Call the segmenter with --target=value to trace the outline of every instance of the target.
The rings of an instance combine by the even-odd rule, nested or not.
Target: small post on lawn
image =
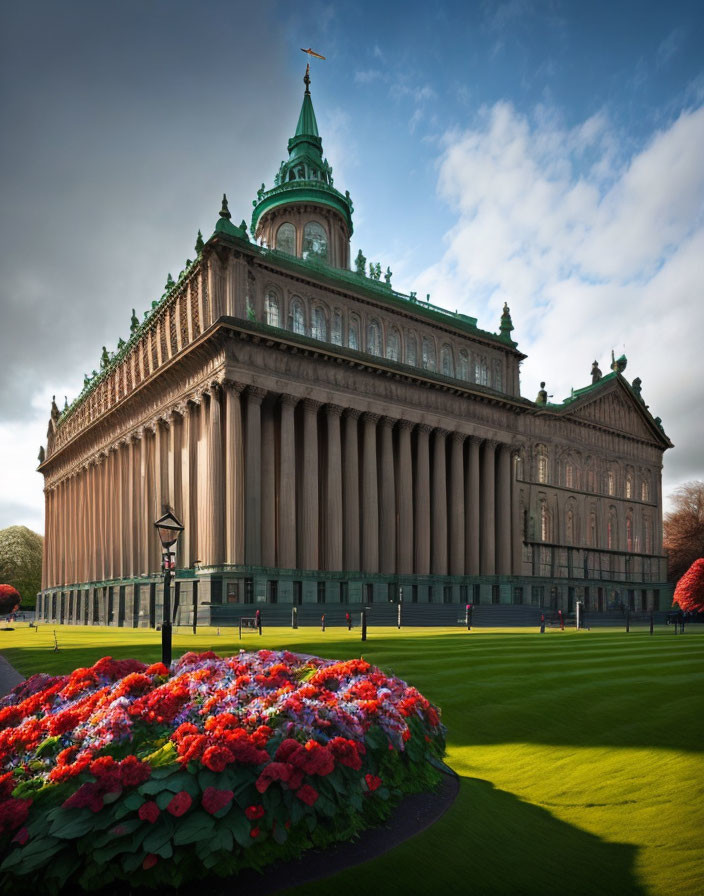
[[[367,624],[366,609],[361,610],[361,640],[366,642],[367,636]]]
[[[240,617],[239,622],[239,638],[241,641],[242,635],[242,622]]]
[[[260,636],[262,635],[262,623],[261,612],[258,608],[255,614],[255,624],[257,629]]]
[[[402,623],[402,614],[403,592],[403,588],[401,585],[399,588],[399,599],[397,611],[397,629],[400,630]]]
[[[172,656],[172,626],[170,592],[171,574],[175,564],[173,560],[174,555],[170,550],[175,544],[184,528],[172,512],[168,511],[154,523],[162,545],[162,564],[164,575],[164,586],[163,609],[161,632],[162,636],[162,662],[165,666],[170,667]]]
[[[545,633],[545,618],[544,614],[541,614],[540,623],[540,634]]]
[[[630,609],[627,609],[626,614],[626,633],[630,633]]]
[[[322,614],[321,619],[321,632],[325,632],[326,621],[325,620],[325,614]]]
[[[653,635],[654,631],[654,618],[653,613],[651,610],[650,617],[650,634]]]
[[[297,619],[298,614],[297,607],[292,607],[291,625],[292,629],[298,629],[298,617]]]

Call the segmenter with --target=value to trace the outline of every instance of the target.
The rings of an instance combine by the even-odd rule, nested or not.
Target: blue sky
[[[141,314],[193,252],[195,232],[211,232],[224,191],[236,219],[249,218],[257,187],[271,184],[297,120],[308,45],[328,58],[312,65],[312,94],[324,147],[339,189],[350,191],[355,207],[352,249],[393,268],[395,287],[476,316],[484,329],[497,330],[502,302],[510,302],[519,347],[529,355],[522,372],[523,394],[533,398],[542,378],[557,401],[586,383],[593,359],[607,369],[612,348],[629,356],[628,377],[642,377],[643,395],[677,446],[665,459],[664,492],[703,474],[700,334],[704,328],[704,163],[704,13],[700,3],[563,2],[403,3],[272,3],[77,0],[63,4],[31,0],[0,9],[0,105],[6,126],[0,152],[3,203],[0,234],[3,375],[0,387],[0,527],[20,522],[42,531],[41,477],[34,471],[52,394],[75,396],[85,373],[98,366],[101,347],[127,335],[132,306]]]

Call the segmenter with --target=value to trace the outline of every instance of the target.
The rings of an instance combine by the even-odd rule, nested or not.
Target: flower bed
[[[436,767],[444,751],[444,731],[436,709],[417,690],[360,660],[341,662],[264,650],[221,659],[212,653],[187,654],[171,667],[107,658],[67,676],[35,675],[0,702],[0,845],[7,854],[0,866],[1,891],[32,889],[39,874],[46,891],[56,891],[70,881],[90,890],[127,878],[132,885],[176,885],[207,873],[229,876],[246,867],[261,868],[274,860],[291,858],[307,848],[346,839],[387,817],[403,793],[433,788],[440,776]]]

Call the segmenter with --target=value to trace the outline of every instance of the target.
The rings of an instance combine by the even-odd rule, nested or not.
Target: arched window
[[[482,385],[488,385],[488,366],[485,358],[477,358],[475,361],[475,383]]]
[[[344,344],[342,336],[343,332],[343,323],[341,311],[335,311],[333,316],[332,329],[332,336],[331,340],[333,344],[340,345]]]
[[[417,366],[418,359],[417,346],[417,342],[415,334],[409,332],[406,339],[406,363],[411,366]]]
[[[537,449],[537,479],[539,483],[544,484],[548,483],[548,458],[547,451],[544,445],[539,445]]]
[[[633,473],[629,470],[626,475],[625,486],[625,496],[628,500],[633,498]]]
[[[615,475],[613,471],[607,471],[607,494],[611,496],[615,495]]]
[[[542,500],[540,508],[541,532],[541,539],[544,543],[550,540],[550,520],[549,513],[546,502]]]
[[[298,334],[305,335],[305,318],[303,305],[300,299],[294,297],[291,301],[289,315],[289,329],[293,332]]]
[[[273,290],[268,290],[265,299],[265,311],[267,324],[274,327],[281,327],[280,314],[280,307],[279,298]]]
[[[566,539],[567,543],[571,545],[575,543],[574,522],[574,513],[572,509],[568,509],[566,516]]]
[[[652,524],[650,518],[645,518],[643,522],[644,536],[644,548],[646,553],[650,553],[652,550]]]
[[[589,517],[588,542],[589,546],[593,547],[597,547],[597,528],[596,513],[593,511],[591,511]]]
[[[313,221],[307,223],[304,228],[303,239],[303,251],[302,256],[305,260],[310,258],[319,260],[326,261],[328,257],[328,248],[327,235],[323,227],[318,223]]]
[[[459,379],[466,381],[469,379],[469,358],[466,350],[460,350],[458,358],[457,374]]]
[[[372,355],[379,356],[381,355],[381,328],[377,320],[372,320],[368,323],[367,332],[367,352]]]
[[[296,255],[295,243],[296,245],[296,232],[294,226],[290,223],[284,223],[277,229],[276,240],[276,250],[292,255]]]
[[[327,341],[327,324],[324,311],[320,306],[314,308],[312,316],[312,325],[311,334],[313,338],[323,341]]]
[[[389,360],[398,361],[400,360],[400,337],[398,331],[393,327],[388,333],[386,345],[386,356]]]
[[[503,387],[503,381],[502,368],[501,361],[495,360],[493,365],[494,381],[494,388],[498,391],[502,391]]]
[[[572,464],[568,463],[565,467],[565,486],[568,488],[574,488],[574,469]]]
[[[441,350],[441,366],[443,375],[450,377],[454,377],[454,367],[452,351],[449,345],[444,345]]]
[[[613,550],[617,548],[617,518],[615,508],[610,508],[607,526],[607,548]]]
[[[434,371],[436,370],[436,360],[435,347],[432,341],[428,337],[423,337],[422,346],[422,365],[424,369]]]
[[[641,501],[645,502],[649,501],[649,486],[647,480],[644,479],[641,484]]]
[[[632,519],[629,515],[626,520],[626,545],[628,551],[633,551],[633,524]]]
[[[348,343],[350,349],[359,350],[359,339],[360,327],[359,318],[355,314],[351,315],[349,320]]]

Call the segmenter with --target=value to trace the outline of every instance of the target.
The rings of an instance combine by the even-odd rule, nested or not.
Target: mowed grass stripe
[[[448,761],[462,777],[461,794],[449,813],[432,828],[381,858],[293,892],[300,896],[415,893],[528,894],[618,894],[622,896],[701,896],[704,886],[700,854],[704,775],[701,671],[704,667],[704,638],[691,630],[685,634],[610,631],[537,633],[447,629],[403,630],[371,628],[368,642],[360,643],[358,631],[272,630],[240,640],[229,631],[177,632],[174,651],[211,648],[221,654],[262,647],[280,647],[339,658],[362,655],[410,682],[441,706],[448,731]],[[143,631],[59,628],[60,653],[53,653],[51,632],[14,632],[1,644],[14,644],[4,655],[21,671],[63,671],[92,662],[104,653],[154,660],[160,656],[159,634]]]

